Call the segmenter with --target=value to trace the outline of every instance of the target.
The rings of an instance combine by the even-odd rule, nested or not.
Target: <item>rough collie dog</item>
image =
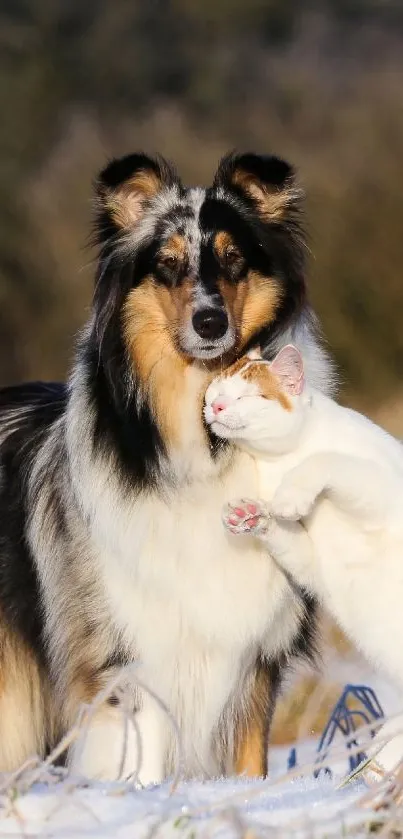
[[[100,175],[96,185],[96,221],[99,261],[91,318],[82,336],[68,386],[35,384],[2,390],[0,398],[1,483],[0,501],[0,770],[11,770],[33,753],[43,755],[75,720],[81,703],[91,701],[117,668],[137,662],[137,678],[160,697],[178,722],[187,776],[237,772],[265,775],[269,723],[283,668],[292,655],[311,653],[315,623],[314,602],[295,589],[256,541],[247,548],[221,527],[221,508],[228,497],[256,495],[257,472],[253,458],[212,437],[202,420],[203,395],[213,376],[258,342],[268,357],[290,339],[301,349],[312,384],[325,388],[329,380],[328,364],[315,336],[304,288],[304,243],[298,219],[300,197],[290,165],[276,158],[249,154],[224,158],[209,189],[184,188],[170,164],[137,153],[111,163]],[[117,695],[95,712],[85,738],[71,748],[67,758],[74,771],[101,778],[130,777],[139,762],[141,782],[159,782],[172,771],[177,749],[167,715],[127,669],[126,687],[134,722],[124,725]]]

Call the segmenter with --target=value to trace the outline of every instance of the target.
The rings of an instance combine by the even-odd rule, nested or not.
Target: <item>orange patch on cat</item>
[[[258,361],[251,361],[247,356],[238,360],[225,371],[224,378],[228,378],[236,374],[241,375],[244,380],[249,382],[254,383],[258,386],[261,396],[269,400],[277,400],[282,407],[288,411],[292,411],[292,404],[289,398],[281,388],[278,378],[271,370],[269,364]]]

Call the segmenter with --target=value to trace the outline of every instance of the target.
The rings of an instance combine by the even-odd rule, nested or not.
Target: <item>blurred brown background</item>
[[[403,0],[159,0],[0,0],[0,385],[30,378],[57,378],[65,376],[72,355],[73,336],[86,317],[92,289],[92,253],[85,248],[90,223],[92,178],[108,157],[141,148],[171,157],[187,182],[210,182],[219,157],[230,148],[278,153],[296,164],[308,195],[307,213],[310,236],[310,294],[344,378],[343,397],[403,436],[403,331],[402,326],[403,202]],[[296,703],[279,709],[278,736],[284,736],[283,713],[289,737],[312,730],[298,723],[302,706],[317,684],[308,680]]]
[[[278,153],[296,163],[308,194],[311,295],[345,379],[347,398],[375,413],[398,400],[403,376],[403,331],[401,327],[403,238],[403,2],[393,0],[185,0],[0,0],[0,214],[0,384],[33,377],[64,377],[70,359],[73,335],[86,316],[92,281],[91,253],[85,249],[91,206],[91,179],[107,156],[141,148],[170,156],[188,182],[209,182],[220,155],[232,147]]]

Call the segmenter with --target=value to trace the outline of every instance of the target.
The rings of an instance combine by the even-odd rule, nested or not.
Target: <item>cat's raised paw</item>
[[[275,494],[271,506],[271,512],[274,517],[294,521],[299,520],[307,516],[311,511],[316,498],[316,494],[310,486],[297,485],[287,482],[281,485]]]
[[[262,502],[250,499],[241,499],[230,503],[223,508],[222,519],[225,527],[233,534],[244,534],[259,535],[265,532],[268,526],[269,518],[267,505]]]

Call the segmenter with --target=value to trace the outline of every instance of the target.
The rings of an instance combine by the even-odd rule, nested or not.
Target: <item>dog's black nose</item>
[[[194,329],[201,338],[207,340],[216,340],[224,336],[228,328],[228,318],[226,312],[221,309],[215,308],[206,308],[195,312],[192,319]]]

